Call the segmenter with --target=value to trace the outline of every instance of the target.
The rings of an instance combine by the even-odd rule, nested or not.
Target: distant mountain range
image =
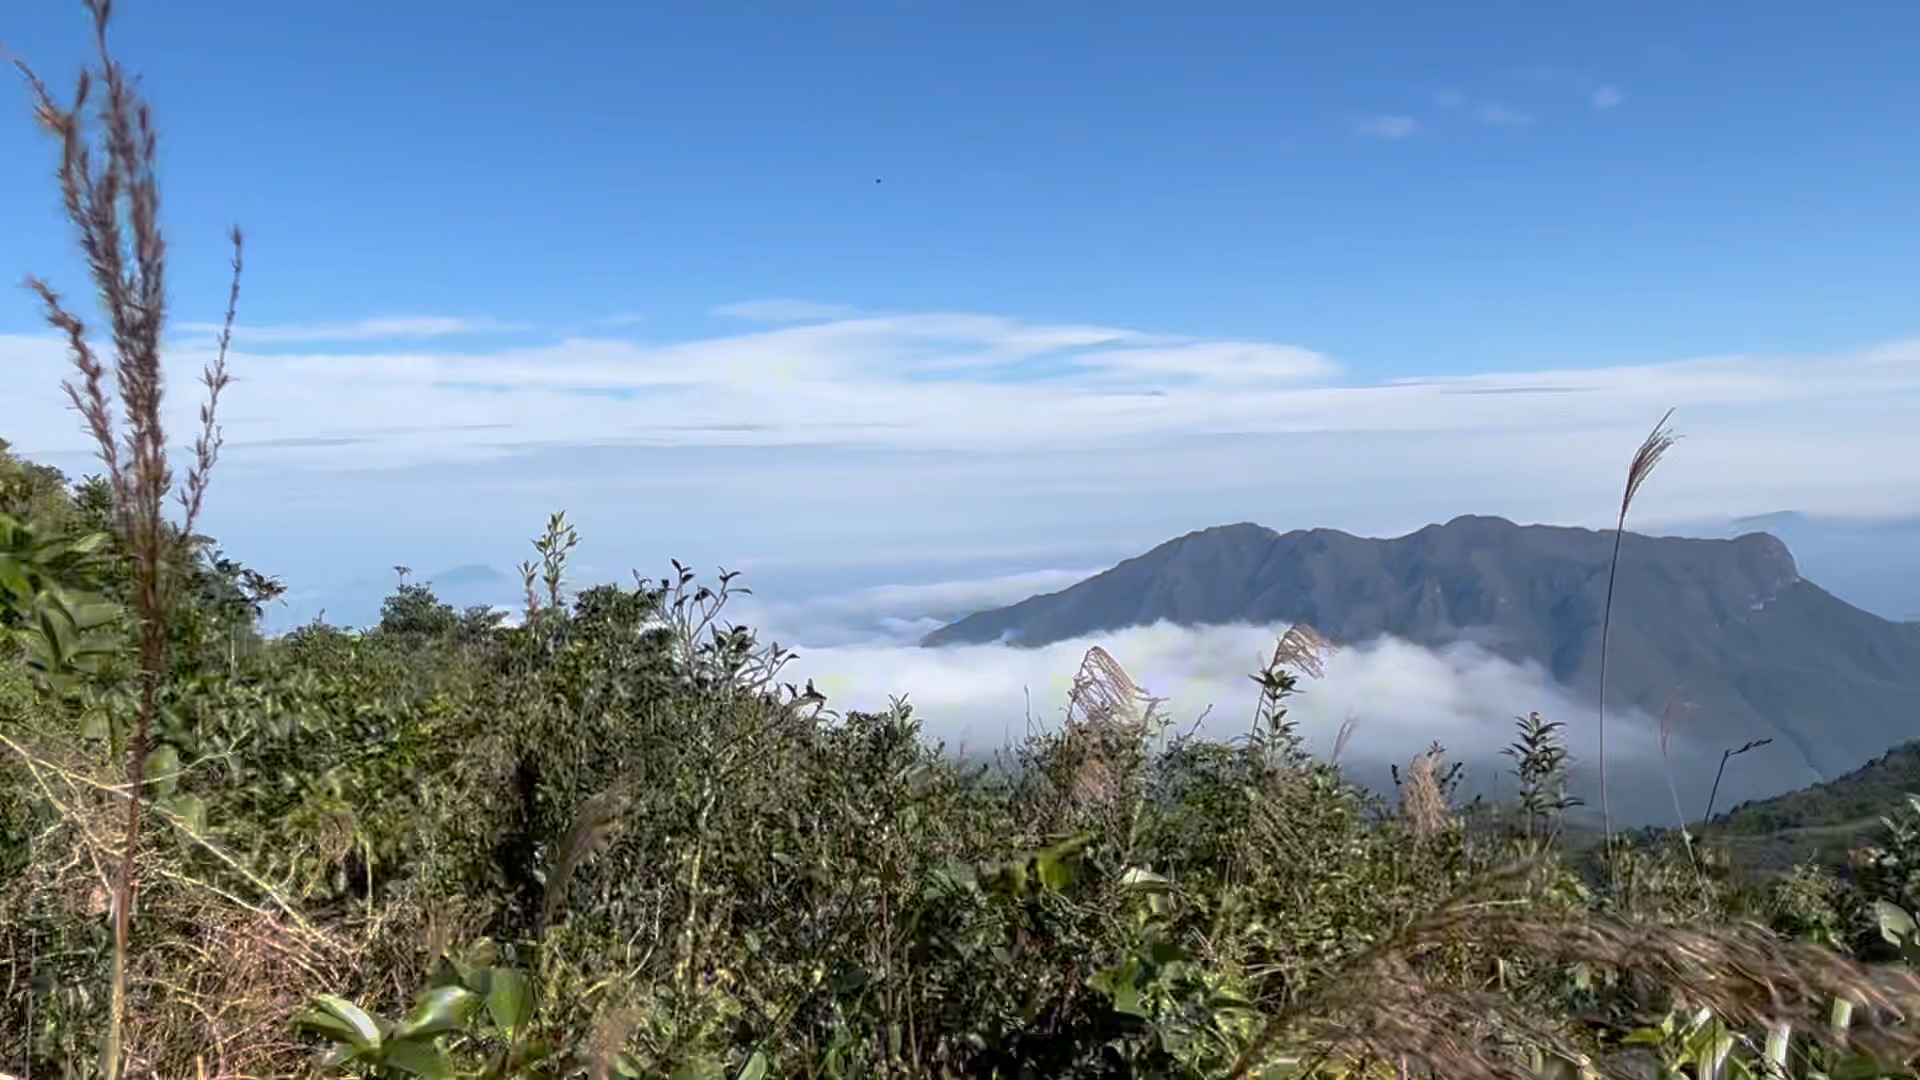
[[[399,579],[391,574],[384,577],[362,577],[316,592],[294,591],[284,602],[269,609],[264,621],[271,632],[286,631],[322,616],[327,623],[338,626],[366,627],[378,623],[382,602],[395,591]],[[516,607],[522,583],[490,566],[474,563],[427,574],[412,574],[407,581],[428,586],[441,601],[460,609],[476,605]]]
[[[1281,533],[1250,523],[1211,528],[1173,540],[1064,590],[963,618],[923,638],[925,647],[990,642],[1038,646],[1162,622],[1185,626],[1308,623],[1336,643],[1355,644],[1386,636],[1431,648],[1467,641],[1514,662],[1532,661],[1580,697],[1597,697],[1601,618],[1612,532],[1515,524],[1500,518],[1467,516],[1393,539],[1372,539],[1321,529]],[[1847,604],[1801,577],[1785,543],[1762,532],[1727,539],[1625,536],[1616,593],[1608,685],[1608,702],[1656,716],[1678,694],[1694,705],[1686,724],[1688,740],[1713,751],[1754,738],[1774,738],[1764,768],[1772,792],[1839,775],[1920,734],[1920,624],[1891,621]]]

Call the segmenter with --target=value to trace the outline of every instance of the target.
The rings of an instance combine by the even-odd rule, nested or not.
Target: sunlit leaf
[[[297,1026],[349,1046],[358,1053],[365,1054],[376,1052],[382,1043],[381,1027],[375,1019],[350,1001],[331,994],[318,994],[310,1008],[297,1019]]]
[[[405,1020],[394,1029],[391,1038],[398,1040],[431,1036],[461,1029],[480,1004],[480,997],[463,986],[440,986],[431,988],[422,994]]]
[[[529,981],[525,974],[517,970],[506,968],[494,968],[491,973],[485,997],[487,1010],[495,1026],[506,1033],[511,1041],[532,1016],[533,998]]]

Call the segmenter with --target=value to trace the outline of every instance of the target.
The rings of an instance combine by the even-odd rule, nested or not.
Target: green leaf
[[[1126,982],[1115,987],[1112,999],[1112,1008],[1117,1012],[1145,1019],[1149,1018],[1149,1014],[1141,1000],[1139,989],[1132,982]]]
[[[177,787],[180,765],[178,754],[171,746],[163,745],[153,748],[147,759],[145,775],[147,781],[159,795],[171,795]]]
[[[430,988],[423,993],[408,1016],[391,1034],[394,1040],[413,1040],[424,1036],[428,1037],[462,1029],[480,1004],[480,997],[463,986],[442,986]]]
[[[402,1041],[390,1044],[384,1055],[384,1063],[390,1067],[410,1074],[435,1080],[454,1077],[456,1072],[444,1048],[428,1039]]]
[[[1071,866],[1049,853],[1041,853],[1035,860],[1037,875],[1043,887],[1052,892],[1061,892],[1070,884],[1072,875]]]
[[[671,1072],[671,1080],[725,1080],[725,1071],[723,1063],[711,1057],[705,1056],[695,1056],[684,1061]]]
[[[506,968],[492,968],[485,999],[488,1012],[495,1026],[505,1033],[510,1041],[516,1038],[520,1030],[531,1017],[533,1009],[533,997],[528,977],[518,970]]]
[[[736,1080],[763,1080],[768,1071],[768,1064],[767,1059],[763,1052],[756,1050],[736,1076]]]
[[[163,800],[160,805],[170,813],[180,819],[180,823],[190,835],[198,838],[206,836],[206,803],[200,798],[190,794],[178,794]]]
[[[298,1026],[349,1046],[358,1054],[375,1054],[381,1046],[382,1038],[379,1022],[350,1001],[331,994],[320,994],[306,1013],[302,1014],[296,1022]]]
[[[1171,890],[1171,885],[1166,877],[1140,867],[1133,867],[1125,871],[1120,878],[1120,884],[1124,887],[1146,891],[1157,891],[1162,892]]]

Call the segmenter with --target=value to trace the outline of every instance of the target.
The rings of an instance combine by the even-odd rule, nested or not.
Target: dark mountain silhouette
[[[1392,539],[1372,539],[1324,529],[1279,533],[1250,523],[1218,527],[1183,536],[1060,592],[965,617],[923,638],[924,646],[993,642],[1034,647],[1162,621],[1182,626],[1309,623],[1335,643],[1355,644],[1386,636],[1432,648],[1467,641],[1514,662],[1533,661],[1580,696],[1597,696],[1600,621],[1614,534],[1586,529],[1517,525],[1501,518],[1468,516]],[[1656,716],[1677,694],[1691,702],[1685,738],[1717,756],[1719,747],[1761,736],[1777,740],[1765,769],[1784,786],[1840,775],[1920,733],[1920,624],[1893,622],[1853,607],[1801,578],[1786,545],[1768,534],[1751,533],[1727,540],[1626,535],[1615,599],[1608,702]]]

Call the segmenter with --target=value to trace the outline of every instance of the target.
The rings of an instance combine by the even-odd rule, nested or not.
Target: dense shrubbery
[[[0,452],[0,1069],[22,1076],[1059,1077],[1714,1075],[1903,1076],[1920,1050],[1915,1009],[1920,811],[1889,822],[1886,844],[1849,881],[1810,865],[1764,888],[1737,880],[1710,846],[1618,842],[1577,863],[1559,853],[1565,757],[1553,724],[1522,719],[1514,750],[1520,795],[1511,812],[1462,812],[1441,747],[1412,759],[1392,800],[1362,792],[1301,751],[1285,707],[1322,647],[1304,628],[1288,633],[1256,681],[1248,736],[1228,744],[1168,737],[1154,706],[1105,653],[1090,652],[1058,729],[1028,740],[997,768],[963,766],[924,741],[908,706],[845,715],[780,678],[788,656],[723,621],[731,579],[707,587],[678,565],[668,579],[567,591],[572,532],[556,514],[527,566],[524,620],[451,608],[404,580],[366,633],[315,625],[266,641],[257,620],[279,584],[222,556],[191,529],[220,445],[213,413],[226,378],[222,342],[176,525],[161,512],[175,488],[159,419],[164,257],[148,113],[104,44],[109,5],[97,0],[101,141],[31,78],[41,123],[61,144],[59,182],[113,336],[110,366],[52,288],[34,283],[77,366],[71,396],[102,452],[104,475],[78,484]],[[1628,498],[1661,447],[1659,428],[1637,458]]]

